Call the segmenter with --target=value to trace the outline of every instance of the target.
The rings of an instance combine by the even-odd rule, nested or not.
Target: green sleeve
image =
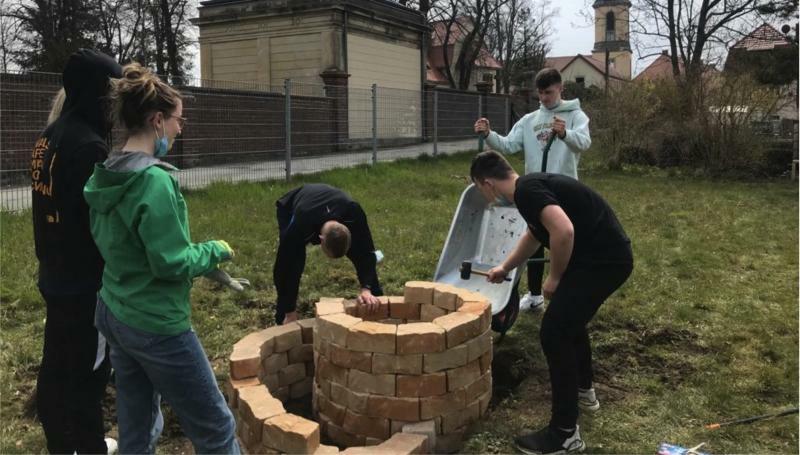
[[[150,268],[154,276],[161,279],[177,281],[190,279],[206,273],[228,258],[228,254],[222,245],[213,241],[193,244],[190,239],[186,207],[176,181],[163,170],[157,169],[149,173],[145,191],[146,197],[140,202],[138,232],[143,243]]]

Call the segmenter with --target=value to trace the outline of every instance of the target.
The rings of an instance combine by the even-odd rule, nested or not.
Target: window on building
[[[577,77],[576,77],[575,81],[577,85],[584,86],[585,84],[585,78],[581,76]]]
[[[606,34],[606,41],[613,41],[616,39],[615,28],[615,22],[616,24],[615,17],[613,11],[606,12],[606,22],[605,26]]]

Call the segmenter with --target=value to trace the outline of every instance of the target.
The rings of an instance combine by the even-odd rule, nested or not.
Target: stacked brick
[[[229,403],[237,422],[237,432],[242,450],[251,454],[270,454],[274,453],[339,454],[338,447],[320,444],[320,427],[318,423],[287,412],[284,404],[292,400],[308,399],[312,389],[314,372],[313,353],[313,335],[314,319],[307,319],[285,325],[273,327],[246,336],[235,345],[229,360],[231,378],[227,384],[227,391]],[[424,432],[410,428],[407,432],[397,434],[388,440],[372,448],[370,453],[401,454],[427,453],[429,449],[428,438]],[[346,453],[358,453],[355,448]]]
[[[398,433],[428,434],[428,450],[438,453],[458,451],[468,425],[479,418],[487,409],[491,396],[492,340],[490,330],[491,312],[490,303],[482,295],[445,284],[422,282],[407,282],[403,296],[381,298],[381,305],[372,312],[343,299],[324,299],[317,303],[314,333],[314,355],[316,367],[313,406],[324,434],[337,444],[348,447],[376,445]]]

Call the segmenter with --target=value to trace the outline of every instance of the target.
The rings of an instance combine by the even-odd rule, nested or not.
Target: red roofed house
[[[629,11],[631,4],[628,0],[596,0],[592,5],[595,11],[595,42],[591,54],[586,55],[582,54],[566,56],[547,57],[544,66],[558,69],[562,74],[562,80],[566,82],[570,81],[586,86],[605,87],[606,53],[609,61],[608,80],[611,85],[619,85],[631,79],[631,62],[632,52],[629,40]]]
[[[426,69],[427,73],[427,83],[449,87],[450,83],[446,75],[445,48],[447,53],[447,58],[454,80],[458,84],[458,69],[455,62],[461,49],[465,33],[471,26],[469,18],[460,18],[450,26],[449,37],[447,33],[447,21],[441,21],[432,23],[431,41],[427,55]],[[476,82],[491,81],[498,70],[502,69],[502,65],[491,55],[485,45],[482,45],[478,56],[475,60],[472,75],[470,79],[470,90],[476,90]]]
[[[671,58],[667,50],[663,50],[657,59],[652,62],[641,72],[633,79],[636,81],[666,79],[674,78]],[[718,75],[719,71],[714,66],[709,64],[704,66],[703,77],[705,78]],[[678,64],[680,74],[685,74],[685,69],[684,61],[679,58]]]

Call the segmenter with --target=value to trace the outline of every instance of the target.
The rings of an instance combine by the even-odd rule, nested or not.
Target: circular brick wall
[[[368,314],[354,302],[341,299],[323,299],[318,304],[313,346],[316,369],[313,405],[323,432],[337,445],[346,446],[374,445],[388,439],[395,433],[411,431],[428,435],[432,450],[438,453],[458,450],[468,425],[485,413],[491,397],[492,336],[490,332],[491,310],[489,301],[482,295],[445,284],[422,282],[407,282],[402,297],[384,297],[377,312]]]

